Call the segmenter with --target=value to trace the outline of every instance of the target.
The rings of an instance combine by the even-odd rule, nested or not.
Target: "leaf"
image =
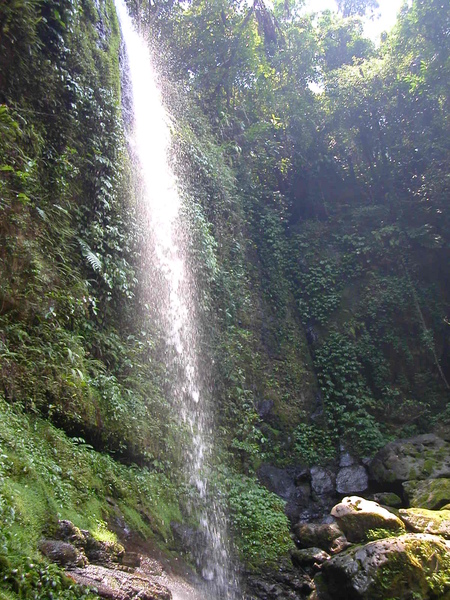
[[[87,261],[90,267],[96,272],[101,273],[103,269],[102,263],[100,258],[97,254],[92,251],[85,241],[80,238],[77,238],[81,248],[82,253],[84,257]]]

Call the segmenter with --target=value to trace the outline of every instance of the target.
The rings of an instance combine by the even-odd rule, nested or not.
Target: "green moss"
[[[448,598],[450,594],[450,559],[444,544],[439,547],[434,543],[421,538],[417,540],[401,538],[406,547],[404,554],[393,553],[388,555],[388,561],[378,569],[372,596],[374,600],[386,600],[386,598],[405,598],[405,592],[416,594],[418,598]]]
[[[0,553],[14,557],[33,557],[33,563],[38,559],[37,545],[40,539],[51,534],[59,519],[69,519],[78,527],[89,530],[97,538],[116,542],[116,536],[109,530],[108,521],[119,515],[128,528],[142,533],[146,538],[153,537],[156,543],[163,546],[171,540],[170,520],[182,520],[178,502],[177,488],[162,474],[152,473],[145,469],[124,466],[84,445],[70,439],[62,432],[47,422],[14,409],[0,398],[0,443],[2,450],[0,461]],[[116,489],[120,491],[120,499],[117,504],[109,502]]]
[[[432,479],[416,481],[407,481],[402,484],[408,498],[410,506],[415,507],[421,507],[433,510],[439,509],[445,505],[450,501],[450,479],[446,478],[440,478],[436,479]]]

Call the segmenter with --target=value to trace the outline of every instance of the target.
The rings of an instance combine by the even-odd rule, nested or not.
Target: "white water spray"
[[[123,0],[115,0],[128,60],[128,67],[133,107],[134,129],[133,144],[138,161],[143,190],[144,211],[148,217],[157,269],[162,275],[164,289],[164,325],[172,369],[178,373],[171,389],[172,401],[190,435],[190,440],[186,458],[186,471],[189,483],[197,490],[197,516],[204,545],[200,566],[204,579],[209,582],[204,593],[208,600],[238,600],[237,579],[232,573],[228,556],[225,515],[219,502],[209,494],[208,473],[213,446],[211,421],[206,390],[202,389],[198,360],[198,337],[191,279],[179,235],[181,202],[174,173],[170,165],[169,156],[171,142],[170,121],[163,105],[147,44],[136,31]]]

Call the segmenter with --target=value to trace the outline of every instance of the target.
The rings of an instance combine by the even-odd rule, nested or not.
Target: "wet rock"
[[[58,520],[58,525],[55,537],[60,540],[73,544],[76,548],[84,548],[86,545],[86,537],[84,533],[69,520]]]
[[[295,493],[296,489],[295,482],[295,478],[292,472],[287,469],[281,469],[268,464],[264,464],[258,469],[257,476],[261,483],[268,489],[282,498],[286,500],[290,499]]]
[[[257,475],[259,480],[265,487],[285,500],[286,500],[285,512],[289,519],[293,522],[297,521],[301,513],[308,506],[311,501],[311,491],[309,469],[301,465],[290,467],[283,469],[267,464],[263,464],[258,470]]]
[[[77,584],[97,589],[97,594],[102,598],[113,600],[172,600],[172,593],[165,587],[153,581],[144,575],[140,574],[132,574],[96,565],[89,565],[85,568],[71,570],[68,574]]]
[[[113,541],[99,541],[87,532],[85,550],[88,561],[96,565],[111,566],[117,563],[121,563],[124,555],[125,555],[125,548],[120,544]]]
[[[329,554],[323,550],[315,547],[298,550],[292,551],[291,555],[291,559],[294,566],[302,567],[312,567],[320,565],[331,558]]]
[[[264,574],[247,573],[244,579],[245,583],[244,596],[244,600],[299,600],[308,598],[311,592],[314,587],[311,578],[305,573],[299,573],[298,568],[293,567],[291,564],[286,563],[281,565],[279,569],[272,571],[268,570]]]
[[[307,548],[316,547],[328,552],[330,552],[335,540],[343,536],[343,532],[335,523],[327,524],[299,523],[294,526],[293,530],[295,535],[295,542],[299,548]]]
[[[39,545],[39,549],[43,555],[47,557],[51,561],[63,567],[83,567],[87,562],[86,558],[82,552],[70,543],[57,540],[42,540]]]
[[[400,517],[410,531],[422,533],[426,533],[435,535],[439,535],[447,539],[450,539],[450,511],[446,510],[434,511],[421,508],[410,508],[408,509],[400,509],[399,514]]]
[[[132,568],[139,568],[141,564],[141,556],[139,553],[133,552],[126,552],[123,557],[121,563],[124,566]]]
[[[312,489],[315,494],[319,496],[329,495],[335,493],[336,483],[336,477],[335,473],[331,470],[320,467],[315,466],[311,468],[311,483]]]
[[[375,502],[374,502],[355,496],[345,498],[337,505],[332,509],[331,513],[349,541],[356,542],[363,540],[368,530],[373,529],[386,529],[395,531],[404,529],[404,523],[395,515]]]
[[[388,598],[399,600],[410,600],[414,597],[425,599],[438,598],[448,598],[450,593],[450,543],[436,536],[421,534],[404,534],[398,537],[388,538],[352,548],[324,563],[320,574],[315,577],[316,591],[316,599],[321,600],[384,600]]]
[[[450,479],[444,478],[438,479],[434,479],[407,481],[402,484],[405,494],[410,506],[415,507],[424,507],[434,511],[450,503]]]
[[[363,492],[368,489],[368,473],[364,466],[358,465],[354,465],[352,466],[346,466],[340,469],[337,475],[336,482],[336,488],[338,493],[343,494],[348,494],[352,493]]]
[[[66,520],[59,520],[56,533],[56,537],[61,540],[71,544],[83,552],[86,556],[89,562],[106,566],[110,566],[121,562],[125,554],[125,550],[123,546],[117,542],[111,541],[103,541],[97,540],[88,530],[81,530],[70,521]]]
[[[371,462],[369,468],[370,478],[381,484],[393,484],[413,480],[421,480],[431,478],[450,478],[450,444],[433,434],[426,434],[403,440],[392,442],[379,451]]]
[[[287,501],[285,507],[285,513],[289,520],[293,523],[299,520],[302,514],[309,509],[311,501],[311,488],[310,483],[304,482],[295,487],[295,491]]]
[[[337,538],[331,543],[329,551],[333,555],[337,554],[347,549],[351,544],[344,535],[342,535]]]
[[[401,498],[397,494],[390,492],[380,492],[373,495],[373,500],[379,504],[389,507],[395,508],[399,508],[403,503]]]

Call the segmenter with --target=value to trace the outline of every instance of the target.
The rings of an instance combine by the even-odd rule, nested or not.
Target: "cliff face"
[[[286,468],[334,463],[342,444],[359,456],[371,455],[390,439],[447,427],[448,375],[448,245],[445,220],[444,146],[437,143],[433,161],[408,162],[395,145],[399,114],[387,111],[376,122],[392,122],[377,138],[375,125],[356,113],[362,103],[348,101],[346,84],[380,103],[363,114],[372,119],[384,99],[364,91],[365,79],[343,60],[341,80],[334,70],[324,96],[315,98],[305,84],[313,66],[297,62],[294,42],[311,50],[315,45],[309,23],[277,18],[285,40],[271,47],[268,12],[233,13],[228,4],[216,20],[220,4],[199,2],[184,12],[169,2],[156,11],[133,8],[160,43],[158,61],[174,83],[162,83],[173,119],[173,146],[190,232],[189,258],[195,276],[202,335],[202,364],[213,390],[217,433],[217,483],[227,494],[239,552],[253,567],[276,560],[291,547],[282,501],[258,483],[255,473],[261,467]],[[122,117],[127,105],[120,73],[120,33],[111,1],[5,2],[0,9],[0,262],[1,439],[0,496],[1,543],[4,553],[35,556],[39,537],[62,516],[91,531],[103,530],[113,517],[111,496],[129,526],[167,546],[180,549],[169,522],[183,522],[190,493],[182,487],[182,468],[176,420],[167,401],[165,353],[159,325],[142,290],[152,283],[152,267],[143,260],[144,228],[137,205]],[[425,156],[432,132],[443,135],[438,126],[445,90],[424,96],[420,136],[411,118],[405,126]],[[205,50],[210,37],[222,58],[207,66],[193,50],[193,38]],[[398,36],[378,67],[388,86]],[[422,8],[413,8],[400,33],[409,41]],[[431,70],[417,74],[416,91],[430,84]],[[405,166],[422,185],[408,188]],[[403,63],[392,67],[404,85]],[[228,77],[213,78],[225,64]],[[212,30],[214,35],[203,39],[199,33]],[[352,110],[357,123],[346,123]],[[338,112],[345,99],[349,111]]]

